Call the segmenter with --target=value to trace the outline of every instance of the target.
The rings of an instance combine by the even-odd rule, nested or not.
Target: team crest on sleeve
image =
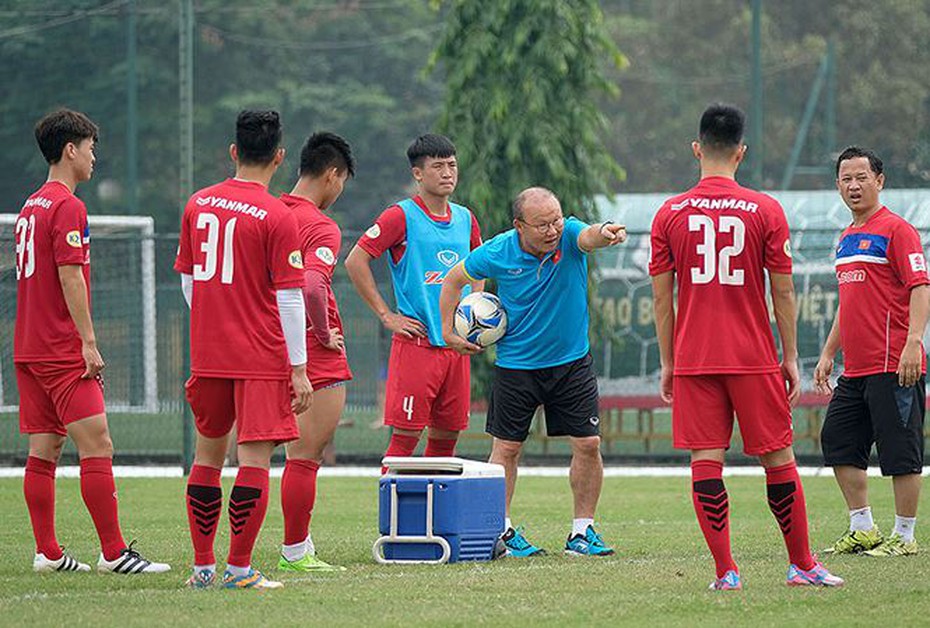
[[[318,258],[326,264],[331,266],[336,264],[336,260],[335,255],[331,249],[324,246],[322,246],[316,249],[315,254]]]
[[[909,255],[909,260],[911,267],[914,272],[927,272],[927,265],[925,257],[922,253],[913,253]]]
[[[82,244],[82,237],[80,231],[76,230],[67,233],[65,237],[68,245],[75,248],[81,248]]]
[[[297,250],[290,252],[288,259],[288,263],[293,267],[297,269],[304,269],[301,252]]]
[[[784,243],[783,248],[784,253],[787,257],[792,258],[792,250],[791,246],[790,239],[786,239]]]
[[[373,239],[377,239],[381,233],[381,227],[376,223],[370,227],[365,233],[369,238]]]

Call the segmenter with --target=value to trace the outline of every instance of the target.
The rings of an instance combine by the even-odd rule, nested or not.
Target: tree
[[[431,68],[441,67],[445,78],[445,93],[440,128],[456,142],[462,174],[457,196],[474,208],[487,235],[510,227],[510,202],[521,189],[538,184],[552,189],[560,198],[567,213],[589,220],[594,218],[593,196],[610,191],[612,183],[625,175],[601,142],[607,125],[598,107],[598,97],[618,94],[616,86],[604,75],[605,64],[622,67],[626,60],[607,35],[599,4],[594,0],[580,0],[569,3],[558,0],[454,0],[447,3],[446,28],[431,61]]]

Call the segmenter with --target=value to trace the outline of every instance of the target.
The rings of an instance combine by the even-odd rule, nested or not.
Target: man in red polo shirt
[[[919,234],[913,226],[881,204],[879,194],[884,184],[883,163],[873,151],[851,146],[841,153],[836,164],[838,190],[852,215],[852,223],[842,233],[836,253],[836,272],[839,288],[839,308],[813,377],[817,389],[826,394],[831,392],[830,377],[837,350],[844,352],[844,372],[838,379],[823,423],[821,443],[826,466],[831,466],[849,508],[850,528],[826,551],[840,553],[865,553],[871,556],[916,555],[917,545],[914,535],[923,467],[926,355],[922,340],[930,312],[930,280]],[[885,539],[873,520],[867,492],[867,467],[873,442],[876,446],[882,475],[893,477],[896,515],[892,534]]]

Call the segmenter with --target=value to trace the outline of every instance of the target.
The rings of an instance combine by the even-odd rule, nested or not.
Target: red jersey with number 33
[[[674,371],[675,375],[771,373],[779,371],[778,360],[765,297],[765,270],[789,275],[792,270],[789,230],[783,209],[777,201],[767,195],[745,188],[725,177],[706,177],[689,191],[666,201],[653,218],[649,273],[654,276],[672,271],[677,276],[678,300],[674,346]]]
[[[257,182],[230,179],[194,193],[185,207],[175,271],[194,276],[191,310],[191,371],[196,376],[239,379],[282,379],[288,377],[289,365],[286,346],[276,301],[275,290],[299,288],[303,285],[303,267],[296,220],[292,212]]]
[[[44,362],[83,363],[81,339],[66,304],[58,273],[58,266],[81,265],[90,298],[90,240],[86,207],[63,182],[49,181],[27,199],[17,219],[14,230],[16,251],[17,309],[14,338],[14,362]]]

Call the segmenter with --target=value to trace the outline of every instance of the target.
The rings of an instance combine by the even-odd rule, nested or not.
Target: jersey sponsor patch
[[[783,250],[784,252],[787,257],[792,258],[792,251],[791,246],[790,239],[786,239],[783,246]]]
[[[365,233],[368,237],[372,239],[376,239],[380,236],[381,232],[380,226],[376,223],[369,228]]]
[[[459,261],[459,254],[452,250],[442,250],[437,253],[437,259],[444,265],[451,268],[454,265]]]
[[[81,248],[82,244],[82,238],[81,233],[77,230],[67,232],[66,237],[66,241],[68,245],[74,248]]]
[[[923,254],[919,253],[913,253],[909,255],[909,260],[911,267],[914,272],[927,272],[927,267],[926,260]]]
[[[323,246],[316,249],[315,254],[321,261],[328,265],[335,265],[336,261],[335,255],[331,249],[327,247]]]
[[[296,250],[290,253],[288,257],[288,263],[293,267],[297,269],[304,269],[301,252]]]

